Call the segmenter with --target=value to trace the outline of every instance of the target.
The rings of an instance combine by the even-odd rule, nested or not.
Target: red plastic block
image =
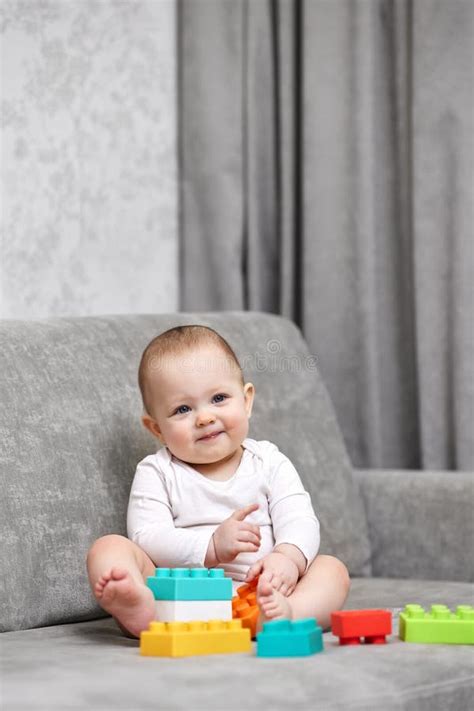
[[[387,610],[377,609],[369,610],[351,610],[335,612],[331,614],[331,625],[332,633],[340,638],[340,645],[357,645],[361,643],[361,638],[364,638],[366,644],[386,644],[386,635],[391,633],[392,629],[392,619],[391,612]]]
[[[232,598],[232,610],[233,618],[240,619],[244,628],[249,628],[253,639],[256,635],[256,630],[259,614],[259,610],[256,599],[256,590],[258,579],[258,578],[248,584],[244,584],[237,589],[238,597]]]

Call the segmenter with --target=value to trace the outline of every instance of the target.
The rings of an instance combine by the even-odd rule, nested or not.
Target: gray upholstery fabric
[[[3,687],[2,708],[6,711],[66,711],[76,709],[95,711],[129,711],[214,709],[218,711],[240,711],[244,709],[287,711],[289,707],[305,711],[345,711],[352,709],[367,711],[467,711],[472,709],[474,648],[463,646],[405,644],[396,638],[397,625],[395,616],[392,636],[385,646],[340,647],[330,632],[324,635],[325,652],[309,658],[257,659],[251,655],[199,657],[174,660],[140,657],[137,642],[123,637],[111,619],[16,632],[5,633],[1,639]],[[352,608],[383,606],[398,611],[406,602],[417,602],[426,606],[439,601],[454,607],[459,602],[474,603],[473,586],[465,583],[368,579],[355,579],[348,604]]]
[[[472,473],[371,470],[354,470],[354,475],[360,486],[367,513],[372,551],[373,576],[387,577],[397,570],[397,577],[407,578],[474,581],[474,477]]]
[[[259,309],[284,314],[299,323],[331,395],[353,464],[362,467],[469,470],[474,468],[472,290],[474,268],[472,243],[474,12],[473,0],[252,0],[180,0],[179,9],[180,119],[182,198],[182,307],[197,309]]]
[[[0,524],[2,551],[0,567],[0,630],[23,629],[43,625],[87,619],[102,614],[89,589],[85,565],[86,552],[96,537],[113,532],[125,534],[125,516],[130,484],[138,461],[158,445],[140,425],[141,404],[135,378],[141,352],[152,337],[171,326],[195,321],[213,326],[233,344],[258,392],[250,432],[256,439],[270,438],[293,460],[311,494],[322,525],[322,550],[342,557],[354,575],[370,574],[370,549],[364,509],[326,392],[297,327],[282,318],[261,314],[222,313],[217,315],[152,315],[54,319],[34,322],[0,321],[0,482],[2,489]]]

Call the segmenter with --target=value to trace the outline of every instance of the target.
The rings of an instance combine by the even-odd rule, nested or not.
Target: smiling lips
[[[222,431],[218,431],[218,432],[211,433],[198,439],[198,441],[209,441],[215,439],[218,435],[222,433]]]

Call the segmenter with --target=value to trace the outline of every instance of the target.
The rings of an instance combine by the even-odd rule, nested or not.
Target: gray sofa
[[[132,711],[156,709],[368,709],[472,709],[474,654],[473,647],[405,644],[396,638],[398,612],[407,603],[473,604],[473,475],[459,472],[352,471],[328,396],[299,330],[288,321],[268,314],[232,313],[115,316],[0,322],[0,357],[1,591],[1,709]],[[387,607],[393,611],[394,633],[386,646],[340,647],[330,632],[325,634],[325,653],[301,659],[258,659],[250,655],[163,659],[140,657],[137,642],[122,635],[110,617],[105,616],[90,593],[85,564],[87,549],[98,536],[114,532],[124,534],[128,494],[136,463],[157,446],[140,424],[141,405],[135,375],[141,351],[153,336],[174,324],[198,322],[213,326],[232,343],[257,391],[250,436],[274,441],[292,459],[311,494],[322,525],[322,550],[343,558],[354,579],[346,608]]]

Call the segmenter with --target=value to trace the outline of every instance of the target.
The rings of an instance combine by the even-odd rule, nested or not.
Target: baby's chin
[[[222,461],[230,459],[240,447],[240,444],[237,448],[233,447],[229,448],[219,448],[214,451],[208,451],[198,452],[194,451],[190,452],[178,451],[179,450],[174,451],[168,447],[173,455],[178,459],[190,465],[196,465],[215,464]]]
[[[197,465],[214,464],[227,459],[232,455],[228,454],[216,454],[212,456],[210,455],[191,455],[185,459],[185,456],[181,457],[178,455],[174,455],[180,459],[191,465]]]

